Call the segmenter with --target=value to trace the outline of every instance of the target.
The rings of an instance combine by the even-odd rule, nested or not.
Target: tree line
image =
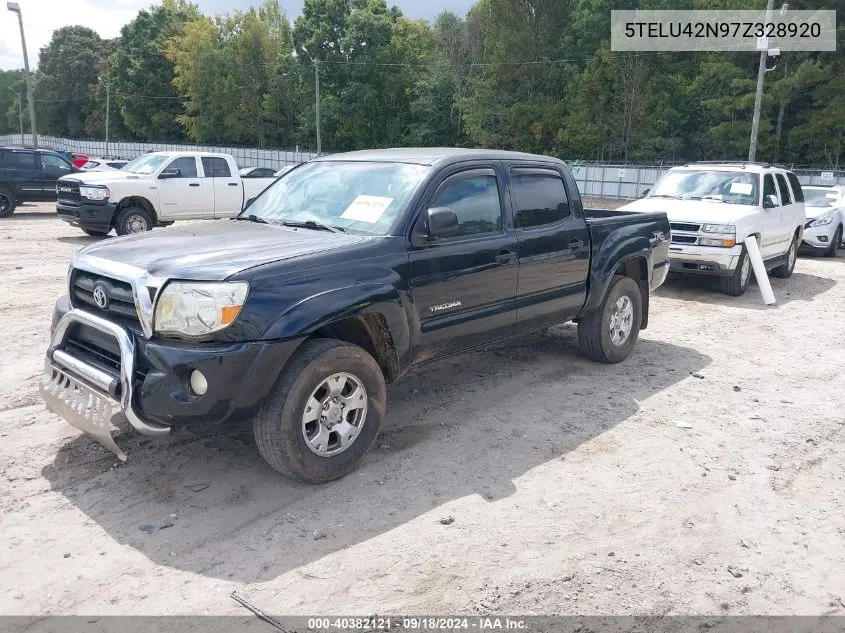
[[[543,153],[570,159],[651,162],[744,158],[747,153],[759,56],[751,53],[620,53],[609,50],[611,9],[675,9],[676,0],[479,0],[463,18],[447,10],[433,21],[411,20],[382,0],[305,0],[302,14],[291,23],[275,0],[245,11],[207,17],[186,0],[165,0],[139,13],[114,40],[104,40],[86,26],[59,28],[39,55],[34,94],[39,132],[59,136],[103,138],[108,91],[111,140],[178,141],[270,147],[315,147],[315,71],[319,76],[323,151],[409,145],[480,146]],[[845,159],[845,50],[841,28],[836,52],[787,52],[766,79],[757,156],[765,160],[839,167]],[[19,131],[18,90],[28,130],[22,71],[0,72],[0,134]],[[693,9],[762,9],[763,0],[691,0]],[[810,8],[801,0],[789,2],[789,9],[828,8],[845,15],[845,0],[814,0]]]

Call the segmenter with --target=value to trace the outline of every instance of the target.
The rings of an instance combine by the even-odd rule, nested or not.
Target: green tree
[[[103,41],[94,30],[81,26],[68,26],[55,30],[50,42],[41,49],[35,80],[35,102],[39,130],[48,134],[76,137],[85,136],[85,122],[91,108],[90,97],[91,88],[99,84],[98,72],[104,49]]]
[[[20,127],[18,93],[21,99],[20,105],[25,116],[24,129],[29,132],[29,120],[27,111],[26,90],[24,80],[24,74],[22,70],[14,70],[4,71],[0,70],[0,134],[16,134],[20,132]]]
[[[169,39],[182,33],[187,23],[200,17],[196,6],[184,0],[163,0],[162,4],[139,12],[136,18],[122,28],[113,58],[110,62],[113,73],[111,77],[112,87],[118,109],[129,132],[136,137],[147,140],[177,140],[184,137],[183,131],[176,118],[182,113],[182,95],[178,95],[173,85],[173,66],[164,53],[166,43]]]

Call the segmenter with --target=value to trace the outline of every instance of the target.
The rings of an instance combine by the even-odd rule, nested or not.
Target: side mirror
[[[255,197],[250,197],[252,198],[247,199],[244,205],[243,209],[245,209],[249,207],[253,202],[255,199]]]
[[[180,169],[176,168],[168,168],[163,170],[159,176],[159,180],[160,179],[180,178],[182,175]]]
[[[458,234],[460,230],[458,219],[455,211],[447,207],[435,207],[427,210],[426,221],[427,234],[430,239],[443,238],[450,237]]]
[[[778,204],[776,196],[772,194],[768,194],[770,195],[765,196],[763,202],[763,209],[777,208]]]
[[[647,188],[641,191],[640,197],[644,197],[650,192],[650,188]]]

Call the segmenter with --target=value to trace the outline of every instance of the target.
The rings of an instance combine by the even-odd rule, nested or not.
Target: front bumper
[[[59,199],[57,203],[57,213],[59,218],[73,225],[88,229],[107,232],[111,229],[113,216],[117,205],[109,202],[92,202],[70,203]]]
[[[673,243],[670,247],[669,255],[671,272],[727,276],[732,274],[735,270],[742,251],[742,244],[730,248],[690,245],[679,245]]]
[[[71,308],[64,297],[57,303],[51,344],[48,350],[40,391],[48,409],[66,419],[70,424],[94,437],[123,461],[127,457],[114,443],[111,433],[114,416],[122,413],[132,426],[143,435],[165,436],[173,425],[191,423],[216,423],[253,411],[270,392],[280,372],[300,341],[250,342],[230,344],[196,343],[144,339],[139,333],[80,309]],[[201,371],[209,384],[206,393],[198,396],[190,387],[190,373],[195,370]]]
[[[830,224],[818,227],[809,228],[805,228],[803,233],[801,246],[802,250],[825,251],[829,249],[839,224],[835,222],[831,222]]]

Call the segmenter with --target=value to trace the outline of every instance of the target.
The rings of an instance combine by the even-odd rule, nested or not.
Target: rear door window
[[[217,157],[202,157],[202,163],[205,177],[230,177],[231,175],[227,161],[225,159]]]
[[[518,228],[530,228],[553,224],[564,219],[570,215],[570,209],[568,199],[563,181],[559,174],[550,170],[533,170],[515,169],[512,171],[511,186],[516,198],[516,222]]]
[[[793,195],[796,202],[804,202],[805,200],[802,188],[800,183],[796,176],[791,172],[787,172],[786,175],[792,188]]]

